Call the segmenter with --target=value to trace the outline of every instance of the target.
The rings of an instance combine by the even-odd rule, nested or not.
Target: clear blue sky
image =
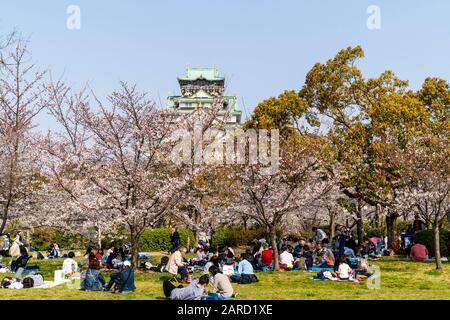
[[[361,44],[366,52],[366,57],[360,65],[366,76],[375,76],[385,69],[393,69],[400,77],[410,80],[412,88],[417,88],[426,76],[433,75],[450,80],[450,0],[415,1],[397,0],[345,0],[341,1],[261,0],[199,0],[133,1],[51,0],[30,1],[15,0],[3,2],[0,9],[0,32],[4,33],[16,26],[24,35],[31,37],[31,48],[34,60],[43,68],[51,68],[53,75],[62,75],[71,84],[80,85],[88,81],[101,96],[116,88],[119,80],[134,82],[159,103],[158,93],[163,103],[168,92],[177,92],[177,76],[182,75],[187,64],[194,66],[219,66],[220,72],[228,78],[228,93],[237,93],[242,108],[242,97],[249,111],[260,101],[285,89],[300,89],[307,72],[315,62],[329,59],[341,48]],[[381,8],[381,30],[370,31],[366,26],[367,8],[372,3]],[[68,5],[78,5],[81,10],[81,30],[68,30],[66,26]]]

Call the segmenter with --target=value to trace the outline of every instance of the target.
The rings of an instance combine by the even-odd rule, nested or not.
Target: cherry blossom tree
[[[89,98],[83,90],[75,95],[63,82],[59,81],[48,85],[47,90],[50,111],[62,128],[60,132],[49,134],[41,144],[51,160],[46,171],[55,187],[69,195],[72,203],[68,219],[72,221],[83,221],[107,229],[117,225],[125,225],[132,245],[132,256],[136,257],[140,237],[145,229],[152,226],[177,205],[192,180],[202,172],[203,165],[194,163],[194,152],[188,154],[188,158],[176,163],[172,162],[175,147],[178,142],[176,131],[183,129],[189,131],[194,124],[201,123],[201,131],[215,123],[214,113],[217,109],[200,110],[186,119],[160,109],[135,87],[122,82],[120,89],[107,97],[107,106],[93,94]],[[96,108],[91,107],[91,100],[94,101]],[[204,147],[195,145],[194,149]]]
[[[46,71],[37,71],[34,64],[29,62],[30,56],[27,47],[27,42],[22,40],[16,40],[7,48],[8,52],[1,55],[0,71],[0,165],[1,169],[0,174],[0,235],[4,232],[10,220],[20,217],[29,198],[40,183],[40,172],[42,164],[41,158],[36,145],[37,134],[33,131],[35,118],[44,107],[45,103],[40,95],[43,90],[43,79]]]
[[[271,174],[264,173],[261,169],[261,165],[244,165],[239,167],[236,173],[236,177],[240,182],[242,191],[236,202],[234,210],[253,219],[261,225],[266,227],[269,232],[274,253],[274,260],[275,270],[279,270],[279,262],[276,233],[279,228],[285,223],[289,224],[292,216],[309,212],[302,209],[309,207],[322,196],[328,192],[336,182],[325,165],[324,150],[327,146],[319,136],[307,136],[291,136],[283,141],[283,145],[280,149],[281,155],[279,170],[275,173]]]
[[[413,146],[402,153],[398,152],[390,152],[392,162],[403,169],[399,179],[402,189],[396,204],[401,209],[416,213],[433,226],[436,265],[436,269],[442,269],[440,246],[440,229],[444,220],[450,215],[450,136],[449,132],[450,124],[450,86],[445,80],[434,78],[427,78],[417,94],[427,112],[427,119],[420,126],[421,130],[417,132]]]

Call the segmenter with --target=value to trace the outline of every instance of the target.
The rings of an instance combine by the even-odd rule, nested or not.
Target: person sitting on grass
[[[303,252],[301,256],[295,261],[295,265],[298,270],[308,270],[312,268],[314,261],[313,253],[312,252],[307,244],[306,243],[303,247]]]
[[[114,247],[113,251],[110,253],[106,261],[106,268],[110,269],[114,269],[117,268],[115,264],[115,263],[119,257],[119,249],[115,247]]]
[[[130,292],[135,290],[134,271],[131,266],[130,261],[124,261],[121,271],[111,274],[110,280],[108,284],[105,289],[106,292]],[[116,287],[113,291],[112,289],[114,285]]]
[[[333,268],[335,263],[335,257],[328,244],[318,244],[318,250],[322,255],[322,257],[319,263],[318,267],[323,268]]]
[[[413,260],[420,261],[424,261],[428,260],[428,257],[429,253],[427,248],[425,245],[418,243],[416,243],[411,247],[410,252],[410,258]]]
[[[219,258],[218,256],[213,256],[205,265],[203,270],[205,271],[203,272],[209,272],[209,268],[213,266],[215,266],[221,269]]]
[[[80,265],[82,266],[89,265],[89,260],[92,253],[92,247],[88,247],[85,254],[83,256],[82,260],[80,261]]]
[[[207,247],[205,250],[206,254],[206,260],[209,261],[210,261],[212,257],[217,256],[217,250],[215,248],[211,247]]]
[[[207,262],[206,257],[207,257],[205,252],[202,246],[198,246],[197,250],[196,251],[196,264],[200,266],[204,266]]]
[[[238,269],[236,273],[231,276],[231,281],[241,283],[249,283],[254,282],[253,278],[256,278],[254,274],[254,270],[252,264],[246,259],[245,258],[246,254],[242,253],[240,257],[240,261],[238,265]]]
[[[304,239],[300,239],[296,244],[294,247],[293,256],[296,258],[300,258],[302,256],[305,249],[306,241]]]
[[[193,279],[191,283],[186,287],[181,286],[180,284],[177,288],[170,280],[163,281],[163,289],[165,296],[171,300],[201,300],[203,296],[207,296],[207,291],[206,289],[209,283],[209,275],[202,275],[198,280],[197,278]]]
[[[339,265],[338,270],[332,275],[342,280],[348,280],[350,279],[350,275],[354,272],[353,271],[347,262],[347,257],[343,256],[339,261]]]
[[[63,263],[62,269],[65,276],[65,277],[69,278],[78,273],[79,271],[78,265],[76,261],[73,259],[75,256],[74,252],[69,252],[68,254],[68,258],[65,259]]]
[[[215,266],[210,266],[209,271],[212,277],[212,283],[214,290],[214,292],[220,293],[223,297],[227,298],[231,298],[233,295],[233,288],[232,286],[229,278],[221,272],[220,268],[219,268]]]
[[[104,252],[103,250],[99,248],[100,249],[97,249],[95,254],[96,260],[97,258],[100,262],[103,258]]]
[[[294,259],[293,255],[289,252],[288,247],[282,247],[282,252],[280,255],[280,268],[289,270],[293,268],[293,265]]]
[[[24,245],[20,245],[19,249],[20,253],[19,257],[11,262],[11,270],[15,273],[15,277],[17,281],[21,281],[22,279],[22,274],[31,256],[29,256],[28,251]]]
[[[266,267],[270,267],[272,264],[273,254],[273,250],[268,247],[270,246],[266,243],[263,244],[263,249],[261,253],[261,265],[263,268]]]
[[[103,287],[106,283],[104,276],[103,276],[99,270],[100,270],[100,263],[95,257],[90,261],[89,266],[89,268],[86,273],[85,278],[81,284],[81,290],[92,291],[99,291],[103,290]]]
[[[48,256],[48,260],[49,259],[59,258],[60,254],[59,253],[59,248],[57,244],[55,243],[50,246],[50,252]]]
[[[169,261],[166,267],[166,271],[175,276],[179,273],[180,275],[181,273],[181,281],[185,283],[187,283],[188,279],[188,275],[187,262],[186,264],[183,260],[188,250],[184,247],[172,253],[169,259]]]

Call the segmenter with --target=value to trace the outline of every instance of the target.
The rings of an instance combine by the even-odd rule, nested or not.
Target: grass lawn
[[[307,299],[372,299],[376,300],[391,299],[450,299],[450,263],[444,263],[443,271],[436,271],[434,263],[428,263],[404,261],[399,258],[388,257],[372,262],[381,268],[381,289],[368,289],[365,282],[360,283],[325,281],[313,281],[309,279],[316,273],[308,272],[268,272],[258,273],[259,283],[248,285],[234,285],[235,291],[240,293],[238,299],[266,299],[271,300],[292,299],[296,300]],[[154,299],[164,299],[162,288],[162,280],[167,279],[169,274],[137,271],[136,276],[136,292],[127,294],[115,294],[99,292],[86,292],[69,287],[65,284],[49,289],[23,289],[19,290],[5,289],[0,289],[0,299],[5,300],[22,299],[68,300],[72,299],[83,300]],[[39,265],[46,280],[53,280],[53,272],[62,265],[63,258],[53,260],[31,260],[28,265]],[[105,277],[109,279],[109,273],[104,273]],[[8,274],[0,274],[1,279]]]

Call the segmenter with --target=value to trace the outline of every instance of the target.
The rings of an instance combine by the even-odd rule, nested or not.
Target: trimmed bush
[[[221,227],[216,230],[212,236],[212,244],[215,246],[227,246],[234,247],[238,246],[251,244],[254,239],[259,239],[267,235],[263,228],[249,229],[245,230],[240,227]]]
[[[400,234],[405,231],[410,227],[413,225],[413,221],[409,220],[405,221],[401,221],[397,223],[397,229],[396,229],[398,234]]]
[[[139,244],[139,249],[142,251],[169,251],[172,247],[171,240],[172,228],[156,228],[144,231],[141,237]],[[186,229],[179,229],[178,231],[180,235],[181,241],[181,246],[187,246],[187,241],[189,237],[189,239],[191,248],[194,244],[195,240],[195,236],[192,230]]]
[[[367,223],[363,225],[363,234],[365,234],[369,237],[375,236],[379,236],[382,237],[386,235],[386,230],[385,226],[378,226],[378,227],[370,225],[370,224]],[[355,231],[354,230],[356,236],[356,229]]]
[[[419,243],[424,245],[428,248],[430,255],[434,256],[434,232],[431,230],[427,230],[419,232],[414,234],[413,239],[415,243]],[[440,230],[440,249],[442,257],[448,256],[450,250],[449,246],[450,242],[450,231]]]
[[[38,250],[44,251],[50,248],[51,244],[57,243],[60,249],[77,249],[85,247],[87,244],[87,240],[80,235],[76,235],[72,234],[60,229],[43,227],[34,230],[30,235],[31,239],[30,244]]]

